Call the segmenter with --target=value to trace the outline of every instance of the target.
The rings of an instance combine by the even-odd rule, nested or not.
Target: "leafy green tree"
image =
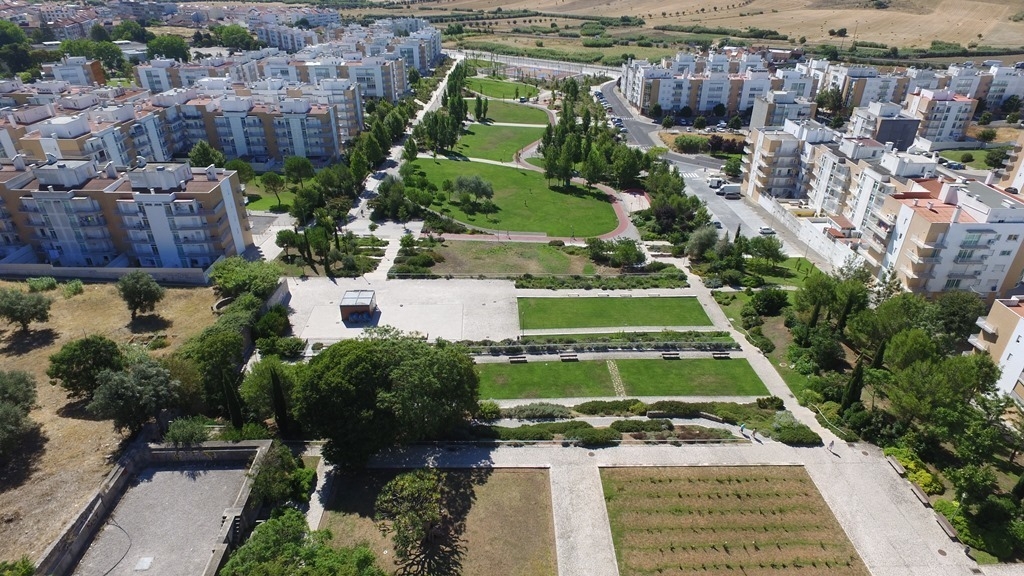
[[[1000,105],[1000,109],[1005,113],[1009,114],[1018,112],[1021,110],[1022,100],[1020,96],[1016,94],[1012,94],[1004,100]]]
[[[603,180],[606,168],[606,161],[597,149],[591,149],[584,162],[582,167],[581,174],[589,187],[593,187],[594,184]]]
[[[242,184],[247,184],[252,181],[255,176],[255,171],[249,163],[241,159],[236,158],[226,162],[224,166],[225,170],[232,170],[237,172],[239,180]]]
[[[287,398],[291,397],[295,387],[295,383],[301,373],[305,369],[305,365],[297,365],[285,364],[276,356],[263,356],[246,374],[239,389],[240,395],[247,409],[259,420],[264,420],[275,415],[273,396],[273,375],[276,374],[283,392]]]
[[[996,130],[991,128],[987,128],[980,130],[977,136],[977,139],[982,142],[992,142],[996,138],[997,134]]]
[[[91,27],[89,36],[92,41],[97,42],[107,42],[111,41],[110,35],[102,24],[96,23]]]
[[[941,331],[946,349],[951,350],[969,336],[977,331],[976,324],[978,317],[985,315],[988,309],[986,303],[974,293],[962,290],[952,290],[941,293],[934,303],[934,317],[933,321]]]
[[[226,161],[223,153],[212,146],[205,140],[199,140],[192,148],[189,153],[190,164],[195,167],[200,168],[205,168],[211,165],[218,167],[223,167]]]
[[[835,281],[830,275],[820,274],[813,274],[806,279],[803,287],[796,292],[795,299],[797,308],[801,310],[812,309],[811,315],[807,325],[813,329],[817,324],[822,308],[829,306],[835,300]]]
[[[22,332],[26,332],[31,322],[46,322],[49,318],[49,313],[53,300],[39,293],[28,293],[15,289],[6,289],[0,288],[0,317],[14,324],[18,324]]]
[[[985,111],[981,113],[977,122],[978,125],[989,125],[992,120],[992,113],[988,111]]]
[[[783,309],[789,305],[789,299],[788,292],[779,288],[771,287],[766,287],[754,293],[750,300],[750,304],[760,316],[777,316]]]
[[[989,466],[981,466],[969,464],[960,468],[946,470],[947,476],[954,486],[956,495],[961,504],[965,506],[971,506],[981,502],[995,489],[996,481],[995,474]]]
[[[358,148],[351,153],[349,160],[349,166],[353,179],[361,186],[370,172],[370,164],[365,153]]]
[[[294,492],[292,479],[294,471],[299,467],[295,458],[288,447],[275,440],[272,445],[260,463],[259,468],[253,476],[251,495],[256,502],[274,509],[292,498]]]
[[[651,106],[650,111],[650,115],[654,118],[658,118],[662,116],[663,112],[662,106],[657,102]]]
[[[411,135],[406,140],[403,149],[403,160],[406,162],[414,162],[418,156],[419,152],[417,142]]]
[[[754,260],[760,263],[759,269],[764,273],[768,274],[772,272],[776,265],[786,260],[786,256],[782,248],[782,242],[775,236],[766,236],[762,235],[750,239],[747,245],[747,250]]]
[[[280,198],[280,194],[284,189],[285,184],[283,178],[275,172],[268,172],[261,175],[260,180],[262,187],[268,192],[274,195],[277,201],[277,207],[280,208],[282,206]]]
[[[698,262],[703,260],[705,254],[715,246],[719,239],[718,231],[713,227],[707,226],[698,229],[691,234],[686,245],[686,254],[693,262]]]
[[[284,167],[285,177],[294,185],[303,185],[304,180],[313,177],[315,173],[312,163],[308,158],[296,156],[291,156],[284,159]]]
[[[918,362],[930,362],[938,358],[938,351],[932,336],[921,329],[915,328],[895,334],[888,343],[885,352],[885,364],[893,371],[903,370]]]
[[[0,23],[0,45],[9,45],[24,44],[29,41],[24,31],[16,24],[10,21],[2,20]]]
[[[179,383],[171,379],[169,371],[154,360],[147,359],[132,364],[124,371],[105,370],[99,374],[100,385],[96,389],[92,399],[87,408],[93,414],[104,419],[112,419],[115,428],[120,431],[137,432],[152,418],[157,416],[161,410],[171,407],[175,403]]]
[[[474,410],[478,393],[478,378],[464,349],[442,341],[435,346],[390,330],[371,330],[364,338],[343,341],[326,348],[311,361],[294,394],[298,419],[307,433],[327,439],[323,455],[338,466],[358,466],[379,449],[399,443],[434,438],[449,429]]]
[[[729,121],[727,126],[731,129],[738,130],[742,128],[742,119],[738,116],[733,116]]]
[[[713,115],[720,118],[726,115],[726,106],[722,103],[716,103],[712,110]]]
[[[147,42],[147,55],[149,58],[162,57],[177,60],[183,62],[189,62],[190,58],[190,52],[186,43],[182,37],[174,35],[160,35]]]
[[[619,189],[626,189],[634,187],[638,182],[639,174],[641,170],[641,164],[639,156],[643,154],[638,150],[634,150],[627,147],[619,146],[614,149],[612,160],[611,173],[616,185]]]
[[[256,528],[249,540],[235,551],[218,574],[222,576],[251,576],[255,575],[274,576],[386,576],[378,567],[374,554],[365,546],[353,548],[335,548],[330,545],[331,534],[328,530],[310,531],[304,514],[293,508],[282,508],[279,513]]]
[[[163,299],[165,292],[164,288],[159,285],[151,275],[140,270],[136,270],[128,273],[121,277],[116,284],[117,290],[131,312],[131,319],[135,320],[138,312],[152,312],[159,301]]]
[[[12,405],[22,409],[27,413],[35,405],[37,397],[36,390],[36,384],[33,376],[27,372],[16,370],[0,371],[0,403]]]
[[[242,26],[235,24],[217,27],[216,35],[219,39],[222,46],[237,50],[248,50],[255,47],[256,42],[249,30]]]
[[[452,518],[444,504],[444,497],[446,474],[435,469],[421,469],[398,475],[384,486],[377,498],[375,505],[375,518],[382,533],[391,536],[396,555],[401,561],[422,555],[424,546],[435,534],[449,532]]]
[[[49,358],[50,363],[46,374],[68,392],[70,398],[92,398],[94,392],[100,384],[101,374],[106,371],[116,372],[123,369],[122,351],[115,342],[101,335],[92,335],[69,342]]]
[[[689,118],[693,116],[693,109],[689,106],[683,106],[680,110],[680,116],[684,118]]]
[[[698,130],[701,130],[707,127],[707,119],[703,115],[699,115],[694,119],[693,123],[693,127]]]
[[[742,163],[740,158],[733,156],[728,159],[722,168],[722,172],[727,175],[734,178],[739,177],[742,173]]]
[[[994,169],[1001,168],[1008,157],[1006,150],[1000,149],[995,149],[987,151],[984,161],[987,166]]]
[[[841,89],[837,87],[821,90],[816,97],[816,102],[819,107],[832,113],[838,113],[845,105],[845,101]]]
[[[210,277],[221,294],[225,296],[238,296],[247,292],[251,293],[261,300],[268,298],[275,290],[282,273],[279,267],[272,262],[258,261],[250,262],[239,256],[233,256],[222,260],[213,265],[210,272]]]
[[[854,403],[859,402],[862,394],[864,383],[864,375],[863,356],[858,360],[851,375],[846,387],[845,387],[841,403],[841,407],[844,412],[850,408]]]
[[[671,129],[675,124],[675,117],[671,115],[667,115],[662,118],[661,125],[664,129]]]
[[[5,576],[32,576],[35,572],[35,564],[27,557],[23,557],[17,561],[0,561],[0,575]]]

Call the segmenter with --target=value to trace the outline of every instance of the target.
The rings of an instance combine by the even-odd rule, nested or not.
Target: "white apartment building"
[[[750,123],[750,129],[761,128],[768,126],[782,126],[786,120],[800,121],[813,118],[817,107],[816,103],[804,97],[797,97],[796,93],[778,90],[770,92],[754,100]]]
[[[761,196],[777,198],[803,198],[810,178],[810,157],[813,145],[834,141],[837,137],[835,132],[812,120],[797,121],[786,120],[781,128],[777,126],[751,130],[744,149],[745,155],[742,161],[742,175],[741,193],[755,200]]]
[[[254,31],[258,39],[272,47],[276,47],[289,52],[299,51],[307,46],[318,44],[320,39],[316,32],[287,26],[271,24],[263,24],[255,27]]]
[[[908,99],[906,109],[908,115],[918,118],[920,122],[916,146],[926,150],[941,149],[943,143],[954,142],[963,140],[974,113],[978,101],[949,90],[922,90]]]

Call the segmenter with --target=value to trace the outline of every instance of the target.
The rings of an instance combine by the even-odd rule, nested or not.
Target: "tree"
[[[312,163],[307,157],[290,156],[284,159],[284,167],[285,177],[294,185],[300,185],[304,187],[304,180],[314,177],[315,171]]]
[[[304,514],[293,508],[284,507],[279,513],[255,528],[249,539],[233,553],[218,574],[222,576],[278,575],[317,576],[329,574],[333,576],[386,576],[378,566],[373,553],[365,546],[353,548],[335,548],[330,545],[331,534],[328,530],[310,531]]]
[[[981,113],[977,122],[978,125],[989,125],[992,120],[992,113],[988,111],[985,111]]]
[[[803,288],[797,291],[795,298],[798,309],[804,310],[810,308],[812,312],[808,324],[809,328],[814,328],[818,321],[821,309],[831,304],[835,297],[835,281],[831,276],[820,274],[813,274],[806,279]]]
[[[22,29],[17,24],[3,19],[0,23],[0,45],[9,45],[24,44],[28,42],[28,38]]]
[[[977,138],[979,141],[988,143],[993,141],[996,138],[997,134],[996,130],[992,128],[986,128],[979,131]]]
[[[36,384],[33,376],[27,372],[18,370],[4,371],[0,370],[0,403],[12,405],[22,409],[27,413],[35,406],[37,397],[36,390]]]
[[[662,106],[657,102],[650,107],[650,113],[651,117],[656,118],[661,117],[663,113]]]
[[[978,318],[986,314],[988,307],[984,301],[972,292],[961,290],[949,290],[942,293],[934,302],[934,321],[940,328],[947,341],[946,348],[951,349],[977,331],[976,324]]]
[[[693,127],[698,130],[704,129],[707,125],[707,119],[702,115],[696,117],[693,122]]]
[[[46,374],[68,392],[70,398],[91,398],[100,383],[100,375],[105,371],[117,372],[123,368],[123,358],[121,350],[115,342],[101,335],[92,335],[69,342],[49,358],[50,363]]]
[[[1000,108],[1004,113],[1009,114],[1016,113],[1021,111],[1022,101],[1021,97],[1017,94],[1013,94],[1008,97],[1000,104]]]
[[[789,305],[788,293],[780,288],[770,287],[766,287],[754,293],[750,300],[751,307],[761,316],[777,316],[783,309]]]
[[[189,62],[190,58],[190,52],[186,43],[182,37],[174,35],[160,35],[147,42],[147,55],[149,58],[162,57],[177,60],[183,62]]]
[[[242,184],[247,184],[252,181],[255,176],[255,171],[249,163],[241,159],[236,158],[226,162],[224,166],[225,170],[232,170],[237,172],[239,180]]]
[[[113,28],[111,35],[111,40],[128,40],[140,43],[146,43],[155,38],[154,34],[148,31],[137,22],[133,20],[124,20]]]
[[[22,332],[26,332],[31,322],[46,322],[49,318],[49,311],[52,304],[52,299],[38,293],[26,293],[16,289],[6,289],[0,288],[0,317],[11,323],[19,325]]]
[[[349,167],[354,181],[358,183],[360,187],[370,172],[370,164],[365,153],[358,148],[351,153],[349,160]]]
[[[295,383],[304,368],[297,365],[285,364],[276,356],[263,356],[246,374],[239,389],[239,393],[247,409],[261,421],[276,415],[274,399],[274,386],[273,381],[276,375],[280,388],[286,398],[290,398],[295,387]]]
[[[742,162],[739,157],[733,156],[728,159],[722,169],[722,172],[731,177],[736,178],[742,174]]]
[[[996,169],[1001,168],[1008,157],[1006,150],[1002,149],[994,149],[987,152],[984,160],[985,164],[991,168]]]
[[[362,338],[342,341],[327,348],[311,360],[294,393],[295,411],[304,431],[327,440],[324,450],[325,458],[340,466],[358,466],[379,449],[399,443],[434,438],[451,428],[475,408],[479,384],[472,362],[463,348],[443,341],[434,346],[392,330],[375,328]]]
[[[727,111],[725,104],[719,102],[713,107],[712,112],[715,117],[724,117]]]
[[[283,229],[278,231],[275,240],[275,244],[284,250],[285,256],[288,256],[290,248],[299,247],[299,234],[290,229]]]
[[[969,464],[960,468],[947,470],[946,475],[954,486],[956,495],[960,503],[965,506],[969,506],[980,503],[993,491],[996,481],[995,474],[989,466],[981,466]]]
[[[684,118],[690,118],[693,114],[693,109],[689,106],[683,106],[680,110],[680,116]]]
[[[484,180],[478,175],[467,176],[458,175],[453,183],[453,191],[457,194],[471,194],[475,199],[493,198],[494,194],[493,185],[489,182]]]
[[[661,125],[664,129],[669,129],[675,126],[675,117],[671,115],[667,115],[662,118]]]
[[[921,329],[916,328],[903,331],[893,336],[886,346],[885,355],[885,364],[893,371],[903,370],[918,362],[930,362],[938,357],[938,351],[934,341],[928,333]]]
[[[646,260],[646,257],[638,242],[632,239],[624,238],[615,241],[611,257],[611,265],[626,269],[638,267],[643,265]]]
[[[965,164],[968,164],[974,161],[975,159],[973,154],[969,152],[965,152],[961,154],[960,161]]]
[[[110,35],[102,24],[96,23],[91,27],[89,36],[92,41],[97,42],[107,42],[111,41]]]
[[[586,182],[588,187],[593,187],[594,184],[603,180],[606,168],[606,162],[602,154],[596,149],[592,148],[590,152],[587,156],[582,166],[581,175]]]
[[[274,195],[277,201],[277,207],[281,209],[280,193],[284,190],[285,182],[276,172],[267,172],[260,177],[260,181],[264,189]]]
[[[135,320],[138,312],[151,312],[155,309],[155,305],[164,297],[165,291],[149,273],[139,270],[128,273],[121,277],[116,284],[119,294],[130,310],[132,320]]]
[[[192,148],[189,153],[190,164],[195,167],[200,168],[205,168],[211,165],[218,167],[223,167],[226,161],[223,153],[212,146],[206,140],[199,140]]]
[[[376,513],[375,518],[382,533],[391,535],[396,556],[403,561],[421,555],[423,548],[435,534],[449,532],[452,518],[445,506],[446,474],[435,469],[421,469],[398,475],[385,485],[378,496],[375,505]]]
[[[735,130],[739,130],[742,126],[742,119],[738,116],[733,116],[728,123],[728,128]]]
[[[219,261],[211,267],[210,278],[216,286],[220,294],[226,297],[239,296],[247,292],[252,294],[261,300],[268,299],[277,287],[278,281],[282,274],[280,268],[272,262],[260,261],[250,262],[239,256],[232,256]]]
[[[786,256],[783,251],[782,242],[775,236],[766,236],[762,235],[750,239],[747,245],[747,251],[756,261],[760,261],[760,269],[766,274],[771,272],[777,264],[786,260]]]
[[[419,151],[416,140],[410,135],[406,140],[403,149],[403,160],[406,162],[413,162],[417,159]]]
[[[160,411],[173,405],[176,401],[179,383],[171,379],[170,372],[154,360],[148,359],[132,364],[124,371],[106,370],[100,373],[98,378],[101,383],[96,389],[87,409],[96,416],[105,419],[112,419],[115,428],[120,431],[137,432],[152,418],[157,416]]]
[[[224,26],[217,27],[216,33],[221,45],[225,47],[237,50],[247,50],[255,47],[255,42],[253,37],[247,28],[235,24]]]
[[[686,246],[686,254],[693,262],[698,262],[703,260],[705,254],[715,246],[719,239],[718,231],[713,227],[707,226],[694,231],[690,236]]]
[[[864,374],[863,357],[859,357],[857,362],[851,375],[847,385],[844,390],[841,406],[843,412],[849,409],[855,402],[859,402],[860,400],[864,384]]]

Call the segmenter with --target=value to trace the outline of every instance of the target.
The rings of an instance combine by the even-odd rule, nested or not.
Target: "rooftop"
[[[969,195],[974,197],[981,202],[992,208],[1005,208],[1004,202],[1010,201],[1015,208],[1024,208],[1024,204],[1016,196],[1008,194],[998,189],[975,180],[971,180],[966,183],[966,190]]]
[[[932,223],[950,223],[957,208],[958,207],[942,203],[937,200],[924,202],[926,201],[905,198],[899,200],[900,203],[911,208],[918,216]],[[967,211],[961,210],[959,216],[959,222],[964,223],[971,223],[978,222]],[[914,206],[915,200],[916,200],[918,205]]]
[[[340,306],[369,306],[373,304],[375,293],[373,290],[350,290],[345,292],[340,302]]]

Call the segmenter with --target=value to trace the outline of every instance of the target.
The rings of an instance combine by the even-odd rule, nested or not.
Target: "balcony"
[[[954,264],[965,265],[974,265],[983,264],[986,259],[981,257],[968,257],[964,258],[954,258]]]
[[[895,225],[896,221],[896,214],[880,213],[878,216],[879,220],[891,226]]]
[[[991,245],[996,241],[992,240],[993,241],[978,243],[980,242],[964,242],[960,244],[960,249],[975,250],[982,250],[989,251],[993,250]]]
[[[998,327],[989,323],[986,316],[977,318],[976,325],[980,327],[984,331],[989,334],[996,335],[998,334]]]
[[[921,271],[916,271],[912,268],[908,266],[903,266],[900,270],[910,278],[919,279],[932,279],[935,277],[933,272],[931,270]]]
[[[960,272],[951,272],[947,274],[948,278],[953,279],[976,279],[980,275],[981,271],[964,271]]]
[[[988,351],[989,343],[985,341],[977,335],[972,335],[968,338],[968,342],[977,349],[981,351]]]
[[[940,257],[932,256],[921,256],[915,252],[910,252],[908,255],[909,260],[915,264],[935,264],[941,262],[942,259]]]
[[[922,249],[937,250],[945,248],[946,246],[943,241],[937,239],[933,240],[926,240],[919,237],[914,237],[910,240],[915,246]]]

